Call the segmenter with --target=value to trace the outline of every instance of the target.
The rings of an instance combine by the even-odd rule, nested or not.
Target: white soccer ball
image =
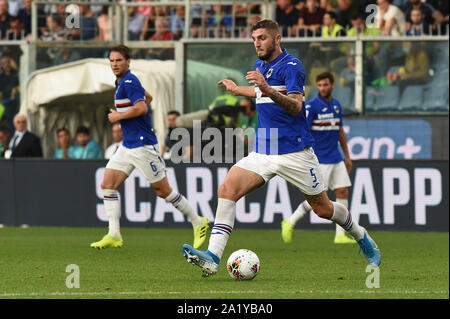
[[[258,256],[253,251],[246,249],[239,249],[231,254],[228,259],[227,264],[227,270],[231,277],[237,280],[250,280],[254,278],[258,274],[260,267],[260,262]]]

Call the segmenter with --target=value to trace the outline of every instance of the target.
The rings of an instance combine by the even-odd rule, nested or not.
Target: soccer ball
[[[229,275],[233,278],[237,280],[250,280],[254,278],[258,274],[260,267],[260,262],[258,257],[253,251],[246,249],[239,249],[231,254],[227,262],[227,268]]]

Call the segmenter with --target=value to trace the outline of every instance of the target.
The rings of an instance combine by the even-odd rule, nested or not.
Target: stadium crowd
[[[442,0],[281,0],[276,1],[276,19],[283,31],[283,36],[345,36],[354,27],[353,18],[360,15],[378,28],[381,35],[404,35],[445,34],[449,19],[449,2]],[[96,40],[107,41],[111,40],[110,19],[108,12],[108,6],[95,4],[102,0],[92,0],[78,7],[62,4],[38,5],[38,37],[44,41],[67,40]],[[190,14],[191,24],[189,37],[227,38],[232,37],[249,37],[249,26],[262,17],[262,9],[260,4],[238,4],[234,5],[192,5]],[[175,40],[185,37],[184,32],[185,6],[181,5],[167,6],[160,5],[156,6],[128,6],[128,40]],[[31,12],[32,0],[0,0],[0,39],[5,40],[19,40],[31,37]],[[65,28],[66,17],[71,14],[80,14],[80,28]],[[378,9],[374,10],[370,5],[376,5]]]

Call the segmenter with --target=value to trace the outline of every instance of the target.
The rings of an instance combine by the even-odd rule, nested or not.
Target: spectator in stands
[[[108,13],[108,6],[102,6],[102,10],[100,15],[97,18],[97,27],[99,31],[99,33],[98,40],[103,41],[109,41],[111,40],[110,19]]]
[[[419,0],[409,0],[404,10],[406,18],[406,30],[410,30],[412,22],[411,18],[411,14],[413,9],[417,9],[421,11],[423,15],[423,19],[426,24],[432,26],[433,33],[437,33],[438,26],[444,21],[444,17],[440,11],[436,10],[429,4],[422,2]]]
[[[11,17],[8,11],[8,6],[9,8],[8,1],[6,0],[0,0],[0,39],[5,39],[7,35],[7,31],[10,27],[10,19]]]
[[[447,0],[427,0],[426,2],[432,6],[442,14],[443,18],[442,22],[441,23],[441,34],[446,34],[448,25],[449,23],[449,1]]]
[[[161,155],[162,153],[164,159],[169,159],[171,154],[170,155],[170,150],[172,147],[177,141],[175,141],[170,139],[170,135],[172,132],[176,127],[176,119],[180,116],[179,112],[175,110],[172,110],[168,112],[168,118],[167,116],[168,122],[168,132],[164,141],[164,144],[161,149]]]
[[[175,13],[175,14],[170,17],[170,29],[175,39],[180,39],[183,35],[185,20],[184,21],[185,11],[185,6],[183,5],[178,5],[180,6],[176,6]]]
[[[319,6],[317,0],[306,0],[306,4],[304,8],[299,11],[298,28],[300,31],[300,36],[308,36],[319,35],[320,31],[323,21],[323,17],[326,12],[324,9]]]
[[[345,36],[346,34],[344,27],[336,23],[337,19],[336,13],[334,12],[326,12],[323,17],[323,25],[321,29],[321,36],[327,38],[332,37],[336,37]]]
[[[27,119],[25,115],[21,114],[17,114],[14,118],[14,123],[15,131],[8,144],[8,148],[5,152],[5,158],[18,157],[42,157],[42,150],[40,140],[37,136],[30,132],[26,129],[27,125]]]
[[[430,30],[429,26],[424,20],[424,16],[421,10],[419,9],[412,9],[410,13],[410,20],[411,22],[409,27],[407,31],[407,35],[409,36],[413,36],[428,35]]]
[[[358,12],[359,6],[358,1],[356,0],[337,0],[337,7],[336,11],[337,19],[337,23],[341,25],[345,28],[351,26],[350,17]]]
[[[297,27],[299,16],[299,12],[294,6],[290,0],[277,0],[276,15],[276,19],[282,32],[283,37],[290,35],[291,36],[295,36],[297,32]]]
[[[5,125],[1,125],[3,126],[0,126],[0,158],[4,158],[5,152],[8,147],[9,142],[11,134],[11,132],[9,128]]]
[[[342,69],[339,75],[340,86],[343,87],[348,86],[346,87],[351,87],[353,90],[355,83],[355,60],[353,56],[349,55],[347,58],[347,66]]]
[[[67,40],[69,36],[67,29],[64,28],[63,22],[59,16],[55,14],[54,14],[47,17],[47,30],[40,38],[44,41],[60,41]],[[51,55],[52,59],[55,55]]]
[[[20,40],[24,38],[25,38],[25,31],[22,22],[18,16],[12,16],[10,19],[10,27],[7,32],[7,37],[5,37],[9,40]]]
[[[23,0],[8,0],[9,8],[9,14],[12,16],[17,16],[20,9],[24,8],[24,5]]]
[[[225,21],[221,21],[217,30],[216,37],[219,38],[230,38],[231,36],[230,28],[229,27]]]
[[[80,28],[70,28],[69,31],[73,40],[91,40],[96,39],[98,35],[97,28],[97,20],[94,14],[89,5],[79,5],[80,11]]]
[[[5,109],[3,117],[7,124],[11,127],[13,126],[13,116],[17,113],[20,88],[19,83],[18,72],[12,66],[12,59],[7,56],[3,56],[0,60],[0,66],[2,71],[0,74],[0,101],[3,105]]]
[[[248,23],[247,28],[243,29],[240,35],[241,38],[249,38],[251,35],[251,27],[255,24],[260,20],[261,20],[261,16],[259,15],[250,15],[248,18]]]
[[[401,94],[404,88],[409,85],[422,85],[427,83],[429,79],[429,65],[430,63],[428,55],[423,48],[421,43],[417,42],[411,42],[405,41],[402,45],[404,52],[407,53],[403,67],[399,68],[398,73],[398,84]]]
[[[59,148],[55,150],[54,157],[55,158],[60,159],[75,158],[74,153],[74,152],[77,147],[73,145],[71,145],[71,138],[68,129],[64,128],[59,128],[57,131],[57,136]]]
[[[243,116],[241,116],[240,122],[241,128],[246,129],[251,128],[256,132],[258,125],[258,119],[256,105],[253,99],[252,99],[248,97],[244,97],[240,102],[239,104],[240,106],[245,108],[245,111],[243,112]]]
[[[405,17],[403,13],[399,8],[391,4],[390,5],[390,0],[377,0],[377,12],[375,16],[375,22],[376,26],[380,29],[383,36],[389,35],[394,36],[399,36],[405,34]]]
[[[190,37],[195,38],[205,38],[206,36],[206,30],[202,25],[202,19],[198,17],[196,17],[192,19],[190,30]]]
[[[31,23],[31,8],[33,0],[24,0],[24,8],[19,10],[18,15],[23,23],[26,34],[26,35],[30,35],[32,26]],[[41,7],[38,7],[37,9],[38,31],[38,35],[36,36],[40,37],[44,32],[46,27],[46,17],[45,13]]]
[[[158,17],[161,17],[166,18],[168,15],[168,10],[167,6],[155,6],[153,7],[152,7],[148,16],[145,20],[144,22],[143,29],[140,39],[143,40],[148,40],[152,38],[156,31],[155,28],[155,22]]]
[[[335,12],[338,6],[337,0],[320,0],[320,7],[326,11],[329,12]]]
[[[351,23],[352,27],[350,29],[347,34],[347,36],[362,36],[360,35],[367,36],[378,36],[380,35],[380,31],[377,27],[367,26],[365,23],[365,19],[362,13],[356,13],[351,16]]]
[[[123,133],[121,128],[120,123],[114,123],[112,126],[112,135],[114,143],[109,146],[105,151],[105,158],[109,160],[112,156],[117,150],[122,143],[123,141]]]
[[[133,41],[134,40],[139,40],[140,37],[142,32],[143,26],[145,21],[145,17],[138,12],[138,8],[135,6],[129,6],[128,9],[129,20],[128,21],[128,34],[129,40]]]
[[[172,40],[174,39],[174,35],[172,33],[168,28],[166,18],[162,17],[158,17],[155,21],[155,28],[156,32],[155,33],[151,38],[152,41],[163,41]]]
[[[90,129],[84,126],[79,126],[76,132],[76,140],[78,144],[73,153],[74,158],[79,159],[84,159],[103,158],[102,152],[98,143],[91,139],[90,134]]]

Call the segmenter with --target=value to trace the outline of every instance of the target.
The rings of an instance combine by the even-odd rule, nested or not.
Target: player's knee
[[[164,188],[156,188],[154,190],[157,196],[164,199],[166,198],[170,195],[172,190],[169,188],[170,189]]]
[[[335,190],[336,197],[339,198],[344,199],[348,199],[348,194],[349,196],[348,189],[346,188],[339,188]]]
[[[320,205],[315,205],[317,206],[313,207],[313,211],[317,214],[316,215],[322,218],[330,220],[333,215],[334,209],[332,204],[329,200],[327,203],[324,203]]]
[[[221,198],[229,199],[235,201],[237,201],[237,195],[233,188],[231,187],[226,183],[223,183],[219,186],[218,191],[218,197]]]
[[[113,183],[105,181],[104,180],[101,184],[101,188],[102,190],[111,189],[115,189],[118,187],[115,187],[115,185]]]

